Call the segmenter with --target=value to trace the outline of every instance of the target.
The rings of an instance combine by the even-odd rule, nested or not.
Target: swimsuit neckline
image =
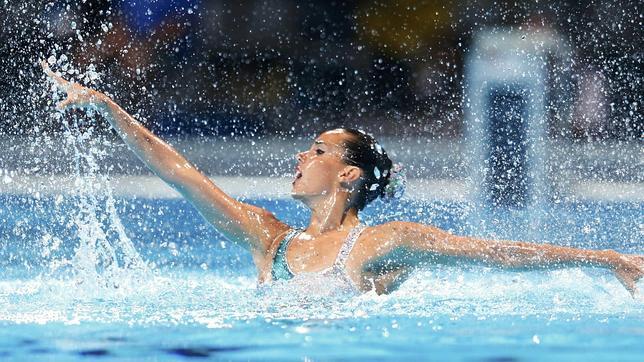
[[[354,289],[359,290],[351,278],[349,278],[346,272],[345,265],[347,259],[361,233],[366,227],[366,225],[359,223],[351,229],[344,240],[332,265],[319,271],[309,272],[294,273],[291,268],[286,257],[286,252],[290,242],[304,231],[304,229],[291,229],[283,239],[281,240],[273,260],[273,265],[271,271],[272,280],[287,280],[291,279],[297,275],[318,274],[322,275],[334,271],[334,270],[343,275],[344,279],[348,280]]]

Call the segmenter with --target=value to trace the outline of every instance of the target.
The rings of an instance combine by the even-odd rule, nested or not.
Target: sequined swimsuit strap
[[[343,269],[347,259],[361,233],[366,227],[366,225],[360,224],[352,229],[349,233],[346,239],[339,252],[334,265]]]

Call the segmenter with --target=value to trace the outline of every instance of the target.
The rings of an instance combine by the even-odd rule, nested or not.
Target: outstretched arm
[[[69,107],[84,108],[93,108],[99,110],[133,152],[158,176],[181,194],[194,205],[205,219],[211,223],[228,238],[239,243],[251,251],[254,257],[262,258],[275,238],[287,230],[288,226],[279,221],[268,211],[236,200],[225,193],[173,148],[142,125],[104,94],[64,79],[50,70],[46,62],[42,62],[43,69],[59,88],[67,93],[67,98],[56,106],[61,110]]]
[[[458,236],[432,226],[408,222],[395,222],[387,224],[392,238],[390,248],[401,246],[413,252],[425,253],[435,257],[445,256],[454,257],[504,268],[517,269],[531,269],[579,266],[601,267],[612,270],[623,285],[632,293],[636,292],[635,284],[644,274],[644,256],[621,254],[612,250],[588,250],[554,245],[523,242],[488,240],[462,236]]]

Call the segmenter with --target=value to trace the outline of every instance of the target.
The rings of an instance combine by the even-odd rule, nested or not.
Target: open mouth
[[[295,181],[302,177],[302,172],[299,168],[299,167],[300,166],[296,167],[293,183],[295,183]]]

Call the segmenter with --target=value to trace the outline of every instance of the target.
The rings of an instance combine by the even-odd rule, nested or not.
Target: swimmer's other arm
[[[612,250],[594,250],[582,249],[546,244],[510,241],[488,240],[455,235],[435,227],[422,224],[407,222],[393,222],[383,225],[389,229],[386,235],[390,235],[390,249],[401,246],[410,251],[428,255],[429,260],[445,257],[453,257],[459,259],[503,268],[525,270],[549,268],[574,267],[598,267],[610,269],[631,294],[636,292],[635,284],[644,274],[644,256],[622,254]]]
[[[67,99],[57,106],[62,109],[69,107],[92,108],[99,110],[133,152],[158,176],[181,194],[194,205],[206,220],[211,223],[228,238],[253,252],[253,256],[263,258],[275,237],[286,230],[288,226],[276,219],[273,214],[264,209],[240,202],[226,194],[171,146],[152,133],[107,96],[99,92],[65,80],[51,71],[45,63],[43,69],[61,89],[67,92]]]

